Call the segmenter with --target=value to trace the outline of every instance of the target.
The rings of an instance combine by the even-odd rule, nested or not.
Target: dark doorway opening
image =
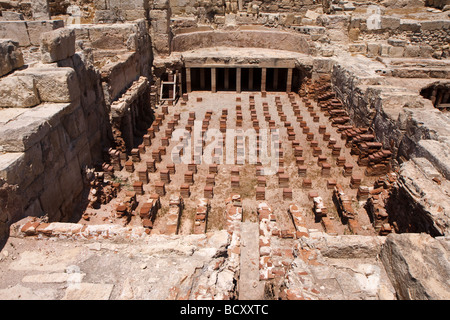
[[[288,70],[287,68],[269,68],[267,69],[266,80],[266,91],[268,91],[285,92],[286,90]]]
[[[209,68],[191,68],[191,90],[194,91],[211,91],[211,69]]]
[[[236,91],[236,68],[217,68],[216,71],[216,85],[217,91]]]
[[[261,84],[262,70],[259,68],[242,68],[241,71],[241,85],[242,91],[261,91]]]
[[[292,87],[291,91],[293,92],[297,92],[298,93],[304,80],[305,76],[301,70],[297,69],[293,69],[292,80]]]

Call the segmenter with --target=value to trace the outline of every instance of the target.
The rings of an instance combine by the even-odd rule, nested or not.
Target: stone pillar
[[[292,91],[292,80],[293,70],[294,69],[290,68],[289,67],[287,77],[286,92],[288,92],[288,93]]]
[[[216,77],[216,68],[211,68],[211,90],[213,93],[217,92]]]
[[[267,91],[266,90],[266,82],[267,72],[267,68],[262,68],[261,85],[261,92]]]
[[[192,91],[191,82],[191,68],[186,68],[186,89],[187,93],[190,93]]]
[[[241,68],[237,68],[236,71],[236,91],[237,93],[241,93]]]

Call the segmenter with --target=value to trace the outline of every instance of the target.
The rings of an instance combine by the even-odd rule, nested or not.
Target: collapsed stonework
[[[450,223],[449,178],[450,11],[446,1],[192,1],[144,0],[122,1],[35,1],[0,2],[0,237],[3,243],[0,259],[5,271],[0,277],[1,298],[74,299],[417,299],[448,299],[450,294],[448,252]],[[108,265],[106,282],[98,282],[99,264]],[[270,168],[265,159],[267,146],[271,148]],[[45,247],[47,254],[35,255]]]

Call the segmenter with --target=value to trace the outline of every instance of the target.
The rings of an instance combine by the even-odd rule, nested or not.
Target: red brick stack
[[[206,232],[206,222],[210,207],[209,200],[205,198],[201,198],[197,200],[197,205],[195,217],[193,232],[195,234],[201,234]]]
[[[352,202],[351,198],[344,193],[342,186],[338,184],[334,189],[333,194],[333,200],[336,206],[338,213],[341,218],[343,224],[347,224],[348,220],[351,219],[355,219],[356,215],[352,207]]]
[[[370,192],[368,199],[366,203],[366,209],[370,217],[374,227],[377,232],[381,235],[386,235],[392,232],[391,227],[389,223],[389,217],[385,207],[390,195],[390,190],[397,179],[396,173],[389,173],[379,178],[374,184],[374,188]]]

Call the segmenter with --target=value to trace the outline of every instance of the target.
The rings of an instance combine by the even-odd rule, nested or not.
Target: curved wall
[[[306,37],[303,35],[290,32],[271,30],[236,30],[234,31],[206,31],[186,33],[177,35],[172,39],[172,52],[179,52],[188,51],[201,48],[218,47],[260,48],[284,50],[307,54],[311,54],[310,47]]]

